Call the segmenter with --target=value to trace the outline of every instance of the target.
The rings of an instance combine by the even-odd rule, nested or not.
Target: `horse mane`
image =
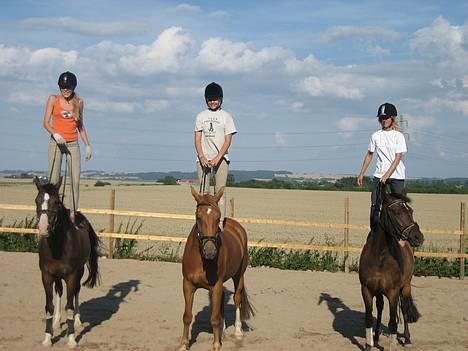
[[[394,229],[391,225],[389,220],[387,211],[382,211],[383,217],[385,217],[380,219],[382,228],[384,232],[384,235],[390,255],[396,260],[399,267],[402,272],[403,270],[403,258],[399,244],[395,237],[392,234]]]
[[[403,201],[407,203],[411,203],[411,199],[405,194],[404,194],[390,193],[392,194],[388,194],[393,198],[398,199]]]

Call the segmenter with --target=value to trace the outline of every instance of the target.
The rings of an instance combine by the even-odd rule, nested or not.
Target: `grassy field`
[[[343,223],[345,198],[350,197],[350,223],[355,224],[368,224],[370,193],[286,190],[227,188],[227,199],[235,198],[235,217],[243,217],[321,222],[326,223]],[[171,186],[153,185],[149,183],[113,182],[111,186],[101,187],[94,187],[95,181],[84,180],[81,187],[80,208],[109,208],[110,188],[116,189],[116,209],[123,210],[149,211],[190,215],[194,213],[195,203],[187,186]],[[468,202],[468,195],[422,194],[410,194],[415,218],[421,228],[448,229],[458,229],[459,223],[460,201]],[[267,241],[323,244],[329,242],[336,244],[342,243],[343,230],[272,225],[245,224],[250,240],[259,240],[263,239]],[[33,205],[37,190],[30,180],[10,180],[0,179],[0,203],[29,205]],[[184,220],[151,219],[145,218],[140,233],[186,237],[194,221]],[[455,235],[426,234],[425,248],[434,245],[441,251],[448,249],[454,250],[458,247],[459,237]],[[34,214],[23,211],[0,210],[0,217],[6,225]],[[351,246],[362,247],[367,234],[366,230],[351,230],[350,235]],[[108,220],[107,216],[90,215],[89,217],[97,231],[106,229]],[[116,224],[129,221],[124,217],[116,217]]]

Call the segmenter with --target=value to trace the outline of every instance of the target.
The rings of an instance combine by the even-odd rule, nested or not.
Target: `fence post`
[[[234,204],[234,198],[231,198],[230,201],[230,213],[229,211],[230,215],[228,215],[232,218],[234,218],[235,211],[233,210],[235,209]]]
[[[111,211],[115,209],[115,189],[111,189],[110,196],[110,201],[109,205]],[[108,232],[113,234],[114,230],[114,215],[110,213],[109,217],[108,228]],[[110,236],[109,241],[109,251],[108,258],[112,259],[113,258],[114,246],[114,240]]]
[[[461,202],[460,205],[460,254],[464,254],[465,252],[465,232],[466,234],[465,227],[465,202]],[[460,280],[463,280],[465,275],[465,259],[464,257],[460,257],[460,272],[459,276]]]
[[[344,219],[344,223],[346,226],[344,229],[344,243],[343,260],[344,270],[347,274],[349,271],[349,219],[350,214],[349,201],[349,197],[345,198]]]

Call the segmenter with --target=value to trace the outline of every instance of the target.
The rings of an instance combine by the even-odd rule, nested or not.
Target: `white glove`
[[[87,145],[85,148],[85,159],[88,160],[91,158],[91,149],[90,145]]]
[[[64,138],[58,133],[54,133],[53,136],[53,137],[57,144],[65,144],[66,142]]]

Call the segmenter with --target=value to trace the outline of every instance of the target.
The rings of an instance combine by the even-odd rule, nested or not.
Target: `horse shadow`
[[[76,338],[77,343],[86,334],[91,331],[94,327],[98,326],[104,322],[111,319],[114,314],[118,312],[120,305],[130,293],[138,291],[138,285],[140,284],[140,280],[131,280],[119,283],[112,286],[105,296],[98,297],[84,302],[80,305],[80,313],[84,327],[80,334]]]
[[[212,334],[213,332],[211,324],[211,304],[209,298],[208,305],[204,306],[202,310],[198,312],[194,319],[191,330],[191,338],[189,342],[189,347],[191,347],[196,341],[199,334],[204,332]],[[236,309],[233,303],[232,297],[234,293],[230,290],[225,288],[224,291],[224,315],[225,319],[226,329],[231,326],[235,326],[235,311]],[[253,329],[244,321],[242,321],[242,331],[249,331]],[[227,302],[231,301],[231,303]]]
[[[365,348],[355,337],[361,337],[365,339],[365,330],[364,326],[365,312],[355,311],[346,306],[340,298],[334,297],[327,293],[321,293],[319,298],[318,305],[325,301],[329,310],[334,316],[333,329],[349,340],[350,342],[361,350],[365,350]],[[375,347],[383,351],[383,349],[377,345]]]

